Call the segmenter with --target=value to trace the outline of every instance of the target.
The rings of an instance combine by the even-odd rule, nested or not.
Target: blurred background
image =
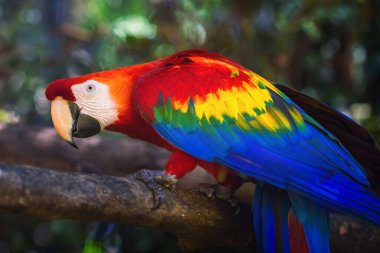
[[[200,48],[219,53],[236,60],[257,73],[275,82],[289,85],[330,105],[349,115],[369,130],[380,141],[380,0],[374,0],[327,0],[323,1],[303,0],[288,1],[280,0],[259,1],[245,0],[234,1],[220,0],[201,1],[155,0],[0,0],[0,122],[45,125],[50,125],[49,105],[44,96],[44,90],[47,84],[56,79],[153,60],[185,49]],[[0,215],[0,252],[81,252],[86,238],[94,224],[74,221],[44,221],[38,219]],[[123,226],[109,243],[110,252],[178,252],[175,238],[162,232]]]

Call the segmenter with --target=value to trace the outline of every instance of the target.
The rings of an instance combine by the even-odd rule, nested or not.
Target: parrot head
[[[83,138],[95,135],[105,128],[115,123],[119,119],[120,107],[124,110],[129,107],[124,105],[128,99],[120,96],[126,96],[131,93],[124,89],[130,89],[131,75],[126,74],[124,69],[115,69],[117,70],[104,71],[82,76],[57,80],[51,83],[47,88],[45,93],[48,100],[51,101],[51,113],[53,124],[59,136],[65,141],[77,148],[77,147],[72,137]]]

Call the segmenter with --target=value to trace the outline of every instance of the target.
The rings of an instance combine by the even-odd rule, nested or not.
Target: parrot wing
[[[299,92],[284,85],[276,84],[275,86],[279,89],[302,109],[341,141],[341,142],[361,165],[366,169],[371,186],[380,194],[380,150],[375,140],[368,131],[359,125],[350,118],[313,98]]]
[[[167,58],[160,67],[138,80],[133,95],[135,110],[165,139],[178,148],[191,155],[204,160],[218,163],[277,187],[297,193],[330,208],[373,223],[380,224],[380,202],[378,197],[368,189],[369,185],[365,171],[341,143],[338,139],[307,114],[286,95],[265,79],[227,58],[202,51],[185,51]]]

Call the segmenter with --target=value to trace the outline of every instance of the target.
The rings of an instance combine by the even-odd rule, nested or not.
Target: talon
[[[238,215],[240,211],[240,204],[239,199],[235,196],[234,195],[234,191],[227,187],[217,184],[207,184],[203,183],[198,185],[198,190],[203,193],[210,199],[218,199],[226,201],[231,207],[235,208],[234,216]]]
[[[143,169],[143,170],[138,171],[132,175],[134,178],[143,181],[147,186],[153,193],[155,203],[151,209],[153,211],[159,209],[162,205],[165,199],[165,194],[161,186],[162,186],[171,190],[175,189],[174,188],[174,185],[177,181],[173,175],[167,175],[164,171],[154,170],[147,170]]]
[[[215,194],[216,188],[215,190],[215,185],[209,184],[205,184],[203,183],[198,185],[198,191],[205,194],[209,199],[215,199],[216,197],[216,192]]]
[[[174,175],[162,174],[155,176],[155,181],[159,184],[171,190],[173,190],[175,188],[175,184],[176,184],[178,180],[176,179]]]

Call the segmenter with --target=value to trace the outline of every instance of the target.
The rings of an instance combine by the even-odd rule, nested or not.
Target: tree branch
[[[242,248],[246,248],[253,238],[249,212],[249,207],[243,206],[239,215],[234,216],[234,210],[222,201],[211,201],[198,192],[185,191],[179,188],[171,192],[166,190],[167,201],[159,210],[151,211],[153,204],[152,192],[141,181],[128,177],[101,176],[93,174],[68,173],[36,168],[28,168],[12,165],[0,164],[0,212],[32,215],[46,219],[73,219],[102,221],[135,225],[159,229],[175,234],[178,238],[181,248],[187,251],[228,246]]]

